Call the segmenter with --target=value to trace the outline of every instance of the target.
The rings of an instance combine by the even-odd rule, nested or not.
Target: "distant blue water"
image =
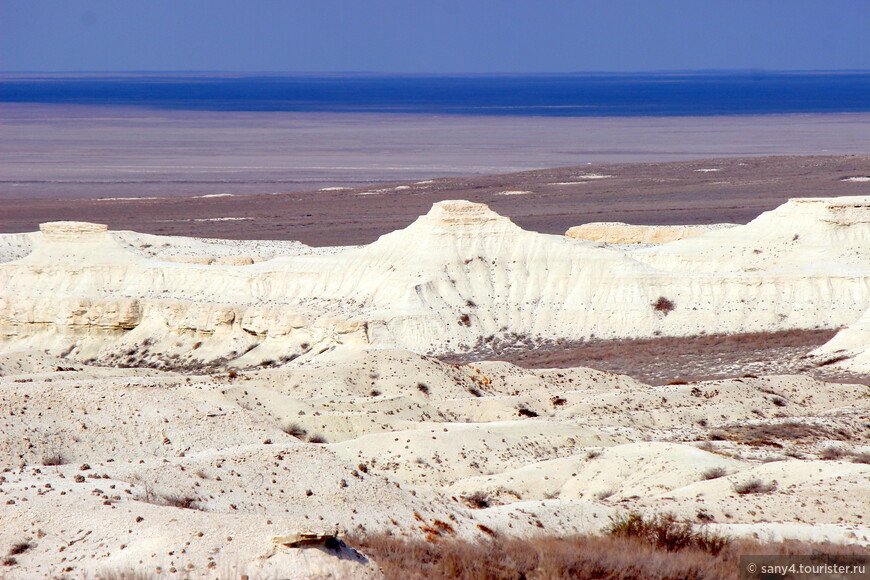
[[[581,75],[487,76],[379,76],[361,75],[237,76],[179,75],[68,76],[0,76],[0,102],[138,106],[174,110],[238,111],[352,112],[573,117],[602,116],[697,116],[802,113],[870,112],[870,72],[846,73],[613,74]]]

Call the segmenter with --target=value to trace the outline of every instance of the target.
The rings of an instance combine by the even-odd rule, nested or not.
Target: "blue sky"
[[[819,70],[870,69],[870,0],[537,0],[93,0],[0,0],[0,71],[242,71],[441,73],[711,70],[716,69]]]

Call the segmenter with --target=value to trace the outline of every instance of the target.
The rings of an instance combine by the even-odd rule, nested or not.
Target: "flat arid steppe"
[[[542,577],[737,578],[740,553],[870,553],[870,157],[835,157],[753,157],[658,163],[601,164],[491,176],[434,179],[294,194],[126,200],[74,199],[15,203],[1,218],[0,247],[0,578],[281,578]],[[467,568],[433,568],[445,553]],[[399,547],[415,565],[400,568]],[[558,551],[570,564],[542,560]],[[469,553],[486,571],[470,572]]]

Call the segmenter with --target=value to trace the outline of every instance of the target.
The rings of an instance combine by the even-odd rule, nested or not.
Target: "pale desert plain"
[[[494,553],[506,542],[569,539],[587,547],[572,556],[611,578],[736,578],[740,553],[870,553],[870,157],[844,156],[735,159],[582,166],[504,176],[452,178],[323,190],[320,203],[339,198],[400,207],[379,223],[377,206],[334,233],[312,216],[273,239],[242,239],[245,225],[282,195],[177,200],[171,235],[158,235],[140,201],[57,201],[65,219],[21,229],[46,211],[37,200],[8,214],[0,237],[0,578],[432,578],[447,573],[427,566],[451,545],[486,546]],[[618,536],[617,523],[666,516],[699,538],[678,549],[692,561],[634,536],[596,557],[588,542]],[[655,215],[633,226],[602,202],[588,203],[588,214],[560,205],[565,189],[600,193],[617,180],[633,180],[637,187],[623,185],[637,215]],[[579,567],[544,574],[542,560],[514,558],[475,577],[520,578],[583,577]],[[384,541],[415,547],[417,565],[397,573]],[[78,217],[102,203],[111,226]],[[221,215],[202,214],[196,207],[211,200]],[[400,225],[407,212],[425,202],[426,208]],[[145,225],[138,231],[116,226],[131,221]]]

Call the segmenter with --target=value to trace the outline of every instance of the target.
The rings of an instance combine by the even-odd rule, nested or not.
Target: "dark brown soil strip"
[[[772,333],[749,333],[729,335],[709,335],[689,337],[668,337],[649,339],[601,340],[576,342],[554,341],[535,343],[529,341],[493,342],[466,353],[448,355],[441,359],[451,362],[469,362],[479,360],[503,360],[527,368],[566,368],[582,366],[604,371],[626,374],[649,384],[664,384],[675,381],[686,382],[753,375],[792,374],[811,374],[820,378],[870,384],[869,376],[848,376],[811,365],[804,355],[830,340],[837,330],[792,330]]]

